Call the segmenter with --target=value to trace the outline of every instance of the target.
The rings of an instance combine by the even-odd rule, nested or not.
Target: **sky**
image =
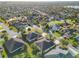
[[[41,2],[46,1],[79,1],[79,0],[0,0],[1,1],[43,1]]]

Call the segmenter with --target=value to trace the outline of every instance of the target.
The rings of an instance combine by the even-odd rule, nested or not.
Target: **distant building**
[[[57,20],[61,21],[65,19],[62,18],[58,18]]]
[[[53,16],[49,18],[49,22],[50,21],[54,19],[54,16]]]
[[[52,26],[51,25],[49,29],[52,31],[57,31],[61,28],[59,27],[61,26],[54,24]]]

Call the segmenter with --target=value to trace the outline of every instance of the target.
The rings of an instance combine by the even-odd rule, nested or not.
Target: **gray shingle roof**
[[[37,43],[36,44],[41,48],[39,49],[46,50],[53,46],[55,44],[53,42],[49,40],[44,40],[46,41],[42,41]]]
[[[12,39],[9,40],[4,44],[7,49],[9,53],[11,53],[15,52],[21,48],[22,48],[23,44],[15,41]]]
[[[38,39],[40,36],[38,33],[33,32],[33,33],[28,34],[26,37],[29,42],[32,42]]]

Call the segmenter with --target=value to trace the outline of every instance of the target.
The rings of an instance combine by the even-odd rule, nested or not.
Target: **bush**
[[[5,21],[1,16],[0,18],[0,22],[6,23],[6,19]]]
[[[79,58],[79,54],[78,54],[74,57]]]
[[[19,31],[13,26],[10,26],[9,29],[14,31],[15,32]]]

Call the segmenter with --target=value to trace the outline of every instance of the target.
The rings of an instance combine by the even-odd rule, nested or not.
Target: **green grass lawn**
[[[15,32],[19,31],[13,26],[10,26],[9,29],[14,31]]]
[[[74,24],[75,22],[75,20],[70,19],[66,19],[66,22],[70,24]]]
[[[4,39],[0,39],[0,45],[1,47],[4,43],[5,42]]]
[[[6,23],[5,22],[5,20],[0,17],[0,22]]]
[[[0,30],[3,30],[4,29],[1,25],[0,28]]]
[[[62,36],[61,35],[61,34],[57,32],[54,32],[54,34],[57,38]]]
[[[50,26],[54,24],[55,24],[59,25],[64,24],[64,21],[57,21],[55,20],[48,23],[49,27]]]
[[[3,58],[7,58],[8,57],[6,52],[5,49],[3,49],[2,54]]]

